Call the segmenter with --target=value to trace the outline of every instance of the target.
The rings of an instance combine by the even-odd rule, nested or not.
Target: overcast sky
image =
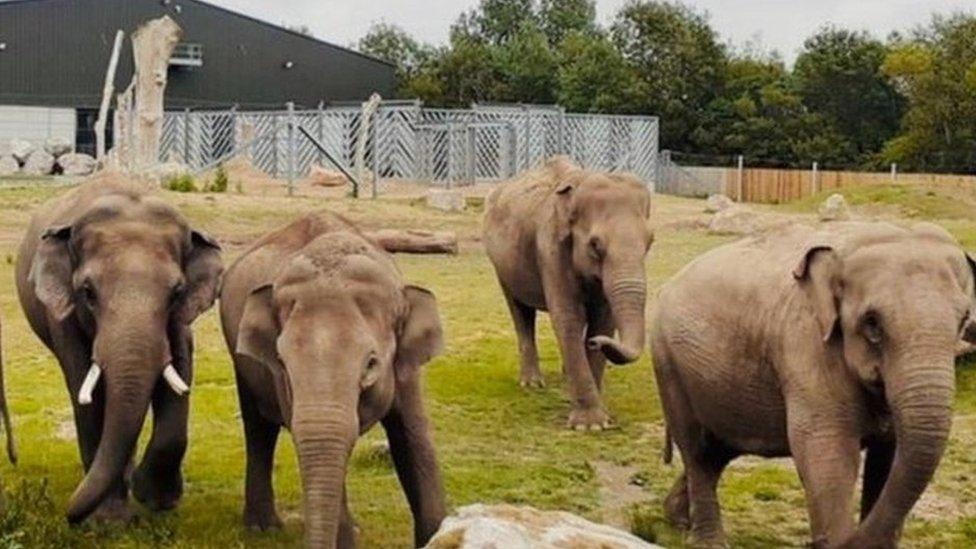
[[[779,51],[788,62],[792,61],[805,39],[823,25],[831,23],[846,27],[867,30],[882,38],[894,30],[907,30],[930,21],[933,13],[949,13],[962,10],[974,11],[974,0],[690,0],[685,2],[710,14],[711,23],[725,41],[738,45],[757,40],[767,49]],[[308,26],[317,37],[342,45],[352,45],[365,33],[373,22],[384,21],[397,24],[423,40],[434,43],[446,42],[449,26],[460,13],[478,4],[475,0],[210,0],[217,4],[273,22]],[[596,0],[601,21],[607,22],[627,0]]]

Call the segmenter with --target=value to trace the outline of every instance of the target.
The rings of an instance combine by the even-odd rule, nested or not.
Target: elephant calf
[[[542,386],[544,382],[539,367],[535,339],[536,310],[548,311],[558,340],[573,405],[568,424],[571,428],[599,430],[610,426],[610,419],[601,402],[600,394],[606,359],[616,364],[634,363],[640,356],[644,347],[646,284],[645,259],[654,237],[648,226],[651,198],[645,186],[630,176],[583,171],[565,158],[555,158],[541,168],[499,186],[487,198],[483,240],[510,309],[518,339],[521,363],[521,386]],[[620,332],[620,340],[613,339],[614,331]]]
[[[159,199],[123,185],[101,182],[86,184],[46,203],[33,217],[19,251],[15,276],[20,301],[31,327],[60,363],[71,398],[85,478],[72,497],[67,514],[69,522],[79,522],[95,511],[102,518],[127,518],[128,470],[150,403],[153,410],[153,432],[140,464],[130,476],[135,497],[156,511],[175,507],[183,493],[181,466],[187,443],[188,393],[192,375],[192,321],[213,305],[223,268],[217,243],[191,227],[176,210]]]
[[[791,227],[776,235],[754,237],[716,249],[694,261],[662,289],[651,332],[652,353],[669,435],[665,456],[669,461],[672,438],[680,451],[685,469],[665,501],[667,516],[678,525],[690,526],[693,543],[708,546],[725,544],[715,487],[727,463],[741,455],[792,456],[805,488],[815,547],[894,547],[906,517],[930,481],[940,461],[950,430],[954,389],[954,356],[959,338],[976,341],[975,265],[946,231],[925,223],[910,230],[879,223],[839,224],[820,232],[804,227]],[[866,452],[859,524],[854,521],[852,503],[863,448]]]
[[[324,213],[308,216],[259,240],[228,270],[221,295],[221,318],[227,345],[233,354],[247,447],[247,463],[244,520],[248,526],[263,529],[280,526],[272,489],[272,462],[280,426],[289,427],[296,446],[304,492],[306,541],[312,547],[355,546],[354,526],[346,501],[345,478],[348,459],[358,437],[379,421],[386,431],[394,464],[414,516],[416,543],[422,546],[437,531],[445,513],[443,489],[421,397],[420,367],[441,350],[442,334],[434,295],[420,288],[406,285],[392,258],[340,216]]]

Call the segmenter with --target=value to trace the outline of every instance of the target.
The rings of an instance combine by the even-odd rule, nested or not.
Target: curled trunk
[[[592,337],[587,344],[592,349],[600,349],[611,362],[618,365],[631,363],[637,360],[642,353],[645,341],[646,277],[643,268],[643,262],[638,262],[638,266],[625,274],[611,276],[604,282],[604,289],[609,301],[614,322],[619,334],[619,339],[602,336]]]
[[[341,516],[347,463],[358,433],[358,422],[353,408],[324,410],[320,409],[313,412],[296,410],[292,422],[292,429],[300,466],[304,497],[305,532],[306,546],[314,548],[334,548],[336,544]]]
[[[885,379],[885,385],[895,424],[897,447],[890,474],[876,504],[857,533],[866,540],[894,540],[908,514],[931,480],[944,452],[950,431],[952,416],[951,406],[955,392],[953,362],[951,355],[934,359],[937,354],[919,355],[919,361],[908,358],[899,361],[894,374]]]

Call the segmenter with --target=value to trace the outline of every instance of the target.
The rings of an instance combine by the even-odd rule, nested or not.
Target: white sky
[[[758,39],[766,49],[776,49],[791,63],[804,40],[822,26],[829,23],[860,30],[867,30],[882,39],[893,30],[907,30],[930,21],[932,14],[976,10],[976,3],[972,0],[685,0],[691,5],[710,14],[711,23],[725,41],[738,45]],[[214,3],[278,24],[307,25],[317,37],[345,46],[353,45],[375,21],[384,21],[397,24],[427,42],[440,43],[446,41],[449,27],[460,13],[478,4],[476,0],[209,0]],[[601,21],[609,21],[613,15],[628,0],[596,0]]]

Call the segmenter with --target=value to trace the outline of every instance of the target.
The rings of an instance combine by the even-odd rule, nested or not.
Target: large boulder
[[[758,214],[741,206],[737,206],[719,212],[714,215],[709,225],[708,231],[713,234],[732,235],[743,235],[750,234],[761,228],[761,220]]]
[[[53,173],[55,165],[55,157],[43,150],[38,149],[32,152],[24,163],[22,172],[27,175],[32,175],[36,176],[49,175]]]
[[[839,194],[833,194],[819,207],[819,216],[821,221],[845,221],[851,218],[850,210],[847,202],[843,195]]]
[[[97,166],[97,162],[95,158],[89,155],[80,153],[67,153],[58,158],[57,163],[61,167],[63,175],[72,176],[86,176],[92,174],[95,170]]]
[[[35,145],[27,141],[18,139],[14,139],[9,142],[10,154],[22,165],[26,163],[28,159],[37,148]]]
[[[583,548],[620,549],[654,549],[659,547],[646,542],[631,534],[611,527],[594,523],[566,512],[542,511],[524,506],[476,504],[459,509],[455,515],[444,520],[440,529],[426,547],[432,549],[556,549]]]
[[[463,212],[466,207],[466,201],[464,195],[460,191],[450,190],[435,189],[428,191],[427,197],[427,205],[432,208],[446,212]]]
[[[713,194],[708,197],[705,209],[706,213],[716,213],[727,210],[734,207],[736,204],[730,198],[723,194]]]
[[[14,175],[20,171],[20,167],[17,161],[11,156],[0,156],[0,177]]]
[[[73,144],[61,138],[51,138],[46,141],[43,148],[48,153],[57,158],[72,152],[73,150]]]

